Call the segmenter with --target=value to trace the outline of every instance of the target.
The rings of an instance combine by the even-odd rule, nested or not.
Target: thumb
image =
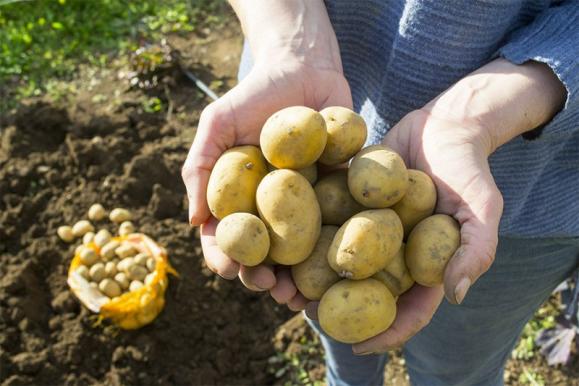
[[[276,98],[271,84],[267,79],[253,71],[239,84],[219,99],[206,107],[202,112],[194,140],[182,169],[182,178],[186,187],[189,204],[189,220],[192,225],[198,225],[206,221],[211,216],[206,200],[206,193],[208,181],[212,170],[217,160],[226,149],[239,145],[259,145],[259,134],[266,119],[276,111],[283,107],[300,103],[289,94],[287,98]]]
[[[455,216],[461,224],[461,244],[447,265],[445,270],[444,285],[445,295],[448,301],[453,304],[461,304],[469,289],[490,267],[494,261],[498,240],[498,229],[503,207],[503,199],[489,172],[487,178],[480,179],[476,197],[468,202],[464,202]]]

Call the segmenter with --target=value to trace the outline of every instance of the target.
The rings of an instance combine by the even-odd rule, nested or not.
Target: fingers
[[[468,198],[465,209],[459,212],[456,216],[461,224],[461,245],[450,260],[445,270],[444,287],[446,298],[451,304],[461,304],[469,289],[478,279],[484,273],[489,269],[494,260],[498,241],[498,229],[503,207],[502,197],[489,174],[489,179],[479,190],[480,194]]]
[[[220,155],[228,148],[234,145],[235,136],[234,127],[234,113],[229,109],[227,100],[231,96],[225,95],[224,97],[206,107],[202,112],[194,140],[182,169],[182,178],[185,184],[189,203],[189,220],[192,225],[198,225],[206,221],[211,216],[206,201],[206,191],[209,178],[212,169]]]
[[[300,293],[298,292],[288,303],[288,308],[293,311],[297,312],[305,309],[307,305],[310,301],[306,298]]]
[[[271,266],[264,265],[257,265],[259,266],[252,267],[240,266],[239,277],[242,283],[249,289],[258,292],[269,290],[273,288],[276,284],[276,277]]]
[[[401,346],[430,322],[431,319],[442,300],[443,296],[443,291],[441,287],[430,288],[416,285],[399,298],[397,304],[397,313],[396,318],[392,325],[384,332],[372,338],[352,346],[354,354],[363,355],[373,353],[381,353]]]
[[[280,101],[273,96],[272,85],[252,72],[248,77],[218,100],[207,106],[202,112],[194,140],[182,169],[182,178],[186,187],[189,204],[189,220],[192,225],[197,225],[206,221],[210,214],[206,201],[206,192],[210,174],[219,156],[226,150],[236,145],[253,144],[259,144],[259,133],[264,122],[272,113],[281,108]],[[285,102],[292,104],[292,100]]]
[[[291,270],[287,267],[278,267],[276,277],[277,281],[275,286],[270,290],[270,294],[275,301],[279,304],[287,304],[294,298],[297,293],[297,289],[295,285],[291,276]]]
[[[237,276],[240,268],[240,265],[227,256],[218,246],[215,239],[215,230],[218,222],[216,218],[211,217],[207,222],[201,225],[201,243],[206,263],[211,270],[223,278],[231,280]]]

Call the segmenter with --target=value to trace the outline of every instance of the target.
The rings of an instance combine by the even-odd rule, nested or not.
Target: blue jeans
[[[477,281],[469,291],[462,305],[456,306],[444,301],[434,316],[430,324],[408,342],[403,349],[411,384],[428,386],[441,385],[502,385],[504,364],[511,352],[523,328],[534,312],[549,296],[554,288],[561,282],[572,275],[579,265],[579,239],[518,239],[501,237],[499,241],[496,259],[490,270]],[[323,333],[316,322],[309,321],[313,328],[319,333],[326,352],[327,382],[332,386],[357,385],[382,385],[384,369],[387,358],[386,354],[358,356],[352,354],[351,345],[339,343]]]

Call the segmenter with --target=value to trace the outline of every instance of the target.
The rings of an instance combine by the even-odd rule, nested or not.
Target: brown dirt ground
[[[210,272],[203,263],[197,231],[187,226],[185,199],[180,173],[201,110],[208,101],[176,68],[168,68],[166,86],[148,91],[130,90],[126,81],[118,78],[119,71],[86,72],[76,83],[77,92],[57,105],[47,100],[32,101],[10,116],[0,119],[0,385],[143,385],[148,384],[171,385],[252,385],[309,383],[323,380],[322,352],[317,339],[299,316],[284,324],[292,314],[265,295],[246,291],[239,282],[222,280]],[[84,217],[87,209],[93,202],[101,202],[108,208],[124,205],[135,212],[138,229],[150,235],[168,250],[170,260],[181,276],[170,280],[165,309],[154,323],[140,330],[129,332],[94,326],[94,316],[77,302],[66,285],[66,272],[75,246],[62,243],[56,236],[56,228]],[[217,31],[208,31],[185,38],[173,37],[170,43],[183,53],[184,63],[221,92],[234,85],[236,68],[241,46],[241,35],[237,24],[229,24]],[[566,369],[548,368],[539,357],[529,362],[509,363],[507,384],[517,384],[524,365],[539,372],[549,384],[570,384],[577,375]],[[389,385],[408,385],[401,354],[393,352],[393,359],[386,369]],[[139,101],[145,96],[159,96],[172,112],[146,113]],[[307,374],[306,378],[295,375],[302,368]],[[298,358],[298,363],[288,363],[290,357]]]

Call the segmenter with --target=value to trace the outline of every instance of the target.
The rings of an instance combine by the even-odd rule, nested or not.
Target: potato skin
[[[217,161],[211,173],[207,188],[207,202],[212,215],[220,220],[231,213],[242,212],[257,214],[255,196],[258,184],[267,173],[265,160],[258,147],[253,146],[238,146],[225,151]]]
[[[301,262],[307,258],[314,248],[319,236],[321,228],[321,217],[320,208],[313,189],[309,183],[302,175],[295,171],[287,169],[280,169],[269,173],[262,181],[258,187],[256,196],[258,211],[268,230],[270,238],[270,250],[268,256],[277,263],[287,265],[293,265]]]
[[[459,246],[461,241],[459,224],[456,220],[449,216],[441,214],[438,214],[428,217],[417,224],[409,235],[406,246],[405,255],[406,264],[412,276],[416,282],[424,286],[431,287],[443,284],[444,272],[446,265]]]
[[[408,169],[408,188],[403,198],[395,204],[392,208],[399,216],[403,224],[405,237],[407,237],[416,224],[427,217],[433,214],[436,205],[437,197],[436,188],[431,178],[425,173],[419,170]]]
[[[390,209],[376,209],[363,211],[355,215],[340,227],[332,242],[327,256],[329,264],[340,276],[350,279],[358,280],[368,278],[386,266],[400,248],[402,243],[403,233],[402,225],[396,213]]]
[[[216,230],[216,241],[221,250],[229,257],[243,265],[248,266],[254,266],[260,264],[264,260],[268,253],[270,244],[269,234],[265,225],[260,218],[252,214],[246,213],[234,213],[227,216],[218,223]]]
[[[397,297],[412,287],[414,283],[414,280],[411,276],[405,262],[405,244],[403,243],[400,249],[383,270],[378,271],[377,273],[373,275],[373,278],[382,282],[389,289],[393,296]]]
[[[301,169],[311,165],[319,158],[325,147],[327,139],[327,134],[325,122],[321,114],[314,110],[303,106],[293,106],[281,110],[272,115],[263,126],[260,137],[260,145],[266,159],[276,168]]]
[[[317,163],[315,163],[311,165],[301,169],[297,169],[294,171],[296,171],[306,178],[310,184],[314,185],[316,183],[318,176]],[[267,162],[267,168],[269,172],[279,169]]]
[[[362,147],[366,141],[367,133],[367,127],[363,118],[353,111],[347,108],[339,106],[332,106],[324,109],[320,112],[325,121],[328,135],[327,144],[322,154],[319,159],[319,162],[330,166],[346,162],[356,154]]]
[[[388,147],[381,145],[374,145],[364,149],[355,156],[348,171],[348,185],[351,193],[355,200],[366,207],[371,208],[386,208],[392,206],[403,198],[408,186],[408,173],[403,160],[398,154]]]
[[[329,225],[322,226],[320,236],[313,251],[307,259],[300,263],[291,267],[292,276],[297,288],[307,299],[314,300],[319,300],[329,287],[340,279],[336,272],[332,270],[328,263],[327,257],[327,253],[334,236],[338,230],[338,227]]]
[[[341,342],[351,344],[360,342],[370,338],[386,330],[394,321],[396,314],[396,301],[385,285],[375,279],[369,278],[362,280],[341,280],[328,289],[321,299],[318,309],[319,322],[323,330],[331,337]]]
[[[348,172],[345,168],[331,173],[318,181],[314,188],[321,209],[322,217],[322,223],[340,226],[355,214],[366,209],[356,201],[350,193],[348,186]]]

